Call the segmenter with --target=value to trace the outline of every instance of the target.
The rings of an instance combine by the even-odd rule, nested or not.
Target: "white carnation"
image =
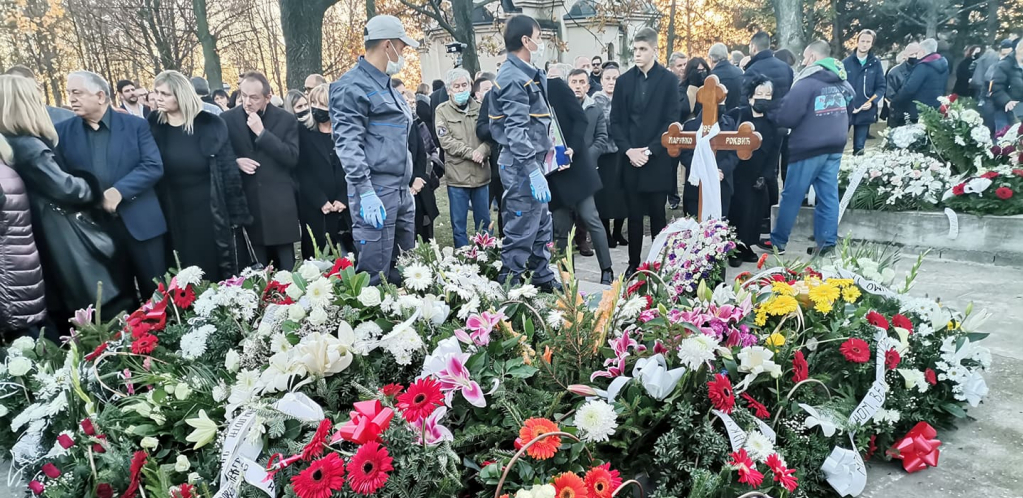
[[[602,400],[597,399],[589,401],[578,409],[575,418],[575,423],[580,432],[580,436],[584,442],[601,442],[608,441],[609,437],[613,435],[618,425],[616,420],[617,416],[613,406]]]
[[[204,272],[202,269],[196,266],[190,266],[180,271],[176,276],[176,281],[179,287],[183,288],[188,285],[197,285],[201,283]]]

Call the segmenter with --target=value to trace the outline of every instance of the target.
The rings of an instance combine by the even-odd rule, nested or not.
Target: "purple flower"
[[[235,276],[237,277],[230,278],[220,282],[220,285],[230,287],[241,287],[245,280],[246,279],[240,276]]]
[[[93,307],[91,304],[86,308],[75,311],[74,317],[68,321],[76,327],[84,327],[92,324],[94,311]]]

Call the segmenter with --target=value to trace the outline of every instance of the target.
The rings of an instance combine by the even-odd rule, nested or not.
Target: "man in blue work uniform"
[[[552,199],[543,166],[545,156],[553,150],[551,135],[552,118],[547,99],[547,78],[543,71],[537,68],[545,48],[540,38],[540,27],[532,17],[519,15],[507,20],[504,36],[507,52],[507,62],[501,66],[494,87],[489,93],[490,103],[489,113],[492,138],[503,147],[499,158],[501,180],[505,190],[501,206],[504,223],[504,236],[501,256],[503,265],[498,278],[502,284],[510,277],[512,285],[518,284],[526,271],[532,272],[532,283],[542,291],[551,292],[561,287],[549,267],[550,253],[547,245],[553,238],[553,222],[547,204]]]
[[[408,37],[400,21],[394,16],[378,15],[369,20],[364,31],[365,53],[355,66],[330,86],[330,113],[336,150],[346,174],[349,196],[349,207],[353,215],[353,238],[358,250],[357,270],[371,274],[371,285],[379,284],[382,272],[386,281],[400,279],[392,269],[397,252],[411,249],[414,245],[414,199],[409,190],[412,173],[412,159],[408,151],[408,141],[413,121],[412,113],[402,96],[391,88],[391,76],[399,72],[404,64],[403,50],[407,47],[418,48],[418,43]]]

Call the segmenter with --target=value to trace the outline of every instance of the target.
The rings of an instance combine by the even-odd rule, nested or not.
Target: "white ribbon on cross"
[[[722,217],[722,213],[719,172],[716,161],[716,157],[710,143],[712,139],[720,133],[720,125],[716,123],[705,135],[701,129],[698,133],[697,141],[688,178],[690,184],[700,186],[702,191],[702,222],[711,219],[718,219]]]

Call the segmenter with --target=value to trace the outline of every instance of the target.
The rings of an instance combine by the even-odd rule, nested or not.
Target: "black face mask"
[[[917,57],[911,57],[906,60],[907,64],[912,65],[910,66],[917,64],[919,60]]]
[[[758,113],[765,114],[770,108],[771,100],[759,98],[760,99],[753,99],[752,109]]]
[[[310,112],[307,108],[307,110],[295,113],[296,116],[299,120],[303,119],[310,114]]]
[[[330,122],[330,118],[329,111],[325,109],[313,108],[312,107],[311,112],[312,118],[318,123],[325,123]]]

